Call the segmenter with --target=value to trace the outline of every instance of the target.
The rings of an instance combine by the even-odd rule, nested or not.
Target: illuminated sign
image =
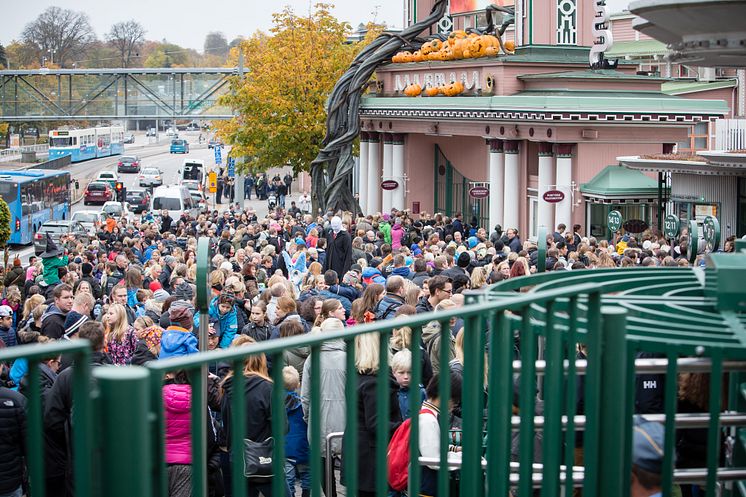
[[[513,0],[451,0],[450,12],[452,15],[456,14],[472,12],[483,10],[490,5],[507,6],[513,6],[516,2]]]

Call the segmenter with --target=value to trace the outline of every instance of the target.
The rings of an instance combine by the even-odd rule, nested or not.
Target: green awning
[[[737,79],[721,79],[723,80],[707,81],[694,81],[690,80],[678,81],[671,81],[663,83],[662,88],[662,92],[671,95],[679,95],[726,88],[735,88],[737,85]]]
[[[621,165],[611,165],[606,167],[587,183],[580,185],[580,192],[586,195],[603,198],[648,198],[657,196],[658,192],[658,182],[639,171],[633,170]]]
[[[666,55],[669,51],[666,45],[659,41],[651,39],[646,40],[624,41],[615,41],[613,45],[606,53],[607,58],[622,57],[627,57],[634,58],[659,56]]]

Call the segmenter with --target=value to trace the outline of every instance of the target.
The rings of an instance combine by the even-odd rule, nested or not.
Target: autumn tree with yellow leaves
[[[219,136],[232,145],[231,156],[247,158],[243,170],[263,171],[273,167],[292,166],[295,172],[308,171],[322,144],[326,130],[326,102],[337,81],[360,50],[381,32],[381,27],[371,26],[365,39],[357,43],[347,43],[347,37],[351,30],[349,24],[338,20],[330,13],[331,5],[320,3],[306,16],[300,16],[288,7],[273,16],[273,26],[269,33],[258,32],[232,50],[229,61],[234,67],[238,62],[238,50],[243,50],[246,72],[244,78],[235,77],[232,83],[232,91],[221,99],[221,104],[230,106],[237,115],[231,120],[217,123]]]

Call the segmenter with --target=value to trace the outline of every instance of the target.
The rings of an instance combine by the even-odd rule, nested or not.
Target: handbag
[[[272,463],[273,459],[274,439],[270,437],[262,442],[255,442],[249,439],[244,439],[244,476],[248,478],[257,479],[267,479],[273,477],[273,472]]]

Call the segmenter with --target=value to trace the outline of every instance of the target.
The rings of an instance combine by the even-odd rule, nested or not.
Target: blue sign
[[[235,158],[229,156],[228,161],[228,176],[231,177],[235,177]]]
[[[218,165],[222,164],[222,154],[221,149],[219,146],[215,146],[217,147],[214,147],[215,159],[215,163]]]

